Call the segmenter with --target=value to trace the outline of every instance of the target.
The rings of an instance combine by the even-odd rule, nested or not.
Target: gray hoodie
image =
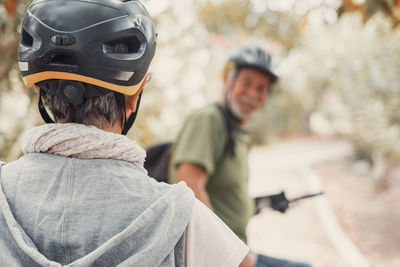
[[[126,161],[109,159],[79,159],[44,153],[31,153],[0,168],[0,266],[184,266],[185,231],[190,218],[195,196],[184,184],[170,185],[159,183],[147,176],[134,165]]]

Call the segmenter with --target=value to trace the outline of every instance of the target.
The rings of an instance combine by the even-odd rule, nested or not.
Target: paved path
[[[329,205],[320,202],[327,201],[325,197],[318,197],[312,200],[304,200],[292,207],[284,214],[270,210],[266,210],[251,219],[248,227],[249,245],[252,250],[274,256],[298,260],[306,261],[316,266],[358,266],[363,267],[368,265],[363,259],[363,255],[357,255],[358,251],[351,241],[346,243],[346,235],[339,229],[330,227],[335,218],[329,218]],[[307,173],[312,165],[321,162],[339,159],[351,155],[352,147],[348,142],[341,140],[311,138],[306,139],[290,141],[270,146],[254,148],[250,154],[250,195],[254,196],[268,194],[277,193],[284,190],[289,199],[309,192],[319,188],[315,186],[316,180]]]

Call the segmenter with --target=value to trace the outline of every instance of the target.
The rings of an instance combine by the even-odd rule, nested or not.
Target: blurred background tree
[[[19,26],[24,13],[27,6],[30,1],[24,0],[1,0],[0,3],[0,94],[0,160],[9,161],[19,156],[20,148],[21,133],[26,129],[40,122],[37,112],[29,112],[34,109],[33,103],[34,95],[26,90],[21,81],[18,69],[17,53],[19,38]]]
[[[291,135],[306,134],[340,135],[350,138],[356,146],[358,157],[369,161],[374,167],[372,174],[376,180],[380,180],[390,172],[390,168],[400,162],[400,34],[398,26],[400,19],[400,0],[394,0],[228,0],[149,0],[143,1],[155,19],[158,33],[158,48],[151,68],[153,79],[146,89],[136,127],[130,134],[144,146],[156,142],[174,139],[186,115],[192,110],[219,99],[222,91],[221,71],[229,54],[241,44],[257,43],[274,54],[274,64],[281,79],[261,113],[250,123],[248,128],[256,144],[274,142]],[[21,137],[24,131],[34,125],[42,123],[36,108],[37,97],[21,83],[16,55],[20,21],[30,0],[0,0],[0,160],[11,161],[19,156]]]

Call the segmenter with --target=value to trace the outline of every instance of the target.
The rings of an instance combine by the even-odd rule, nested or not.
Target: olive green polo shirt
[[[233,156],[225,150],[228,138],[226,126],[223,116],[216,106],[213,105],[196,111],[189,116],[179,134],[175,144],[169,169],[169,182],[176,182],[177,174],[177,168],[182,162],[198,164],[204,168],[208,176],[208,181],[206,187],[207,192],[214,211],[242,240],[246,242],[246,230],[247,224],[250,218],[254,213],[254,202],[248,195],[248,162],[249,140],[249,135],[231,120],[232,134],[234,140],[235,152]]]

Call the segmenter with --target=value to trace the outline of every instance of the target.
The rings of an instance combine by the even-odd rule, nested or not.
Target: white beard
[[[256,109],[257,108],[254,108],[254,111],[247,114],[241,111],[240,106],[235,101],[231,100],[230,103],[231,112],[238,118],[243,121],[245,121],[247,120],[255,113]],[[244,98],[243,100],[249,104],[254,106],[255,107],[257,106],[257,103],[252,99],[248,98]]]
[[[232,101],[230,103],[230,108],[232,113],[238,118],[243,121],[247,119],[247,117],[243,114],[242,113],[239,107]]]

